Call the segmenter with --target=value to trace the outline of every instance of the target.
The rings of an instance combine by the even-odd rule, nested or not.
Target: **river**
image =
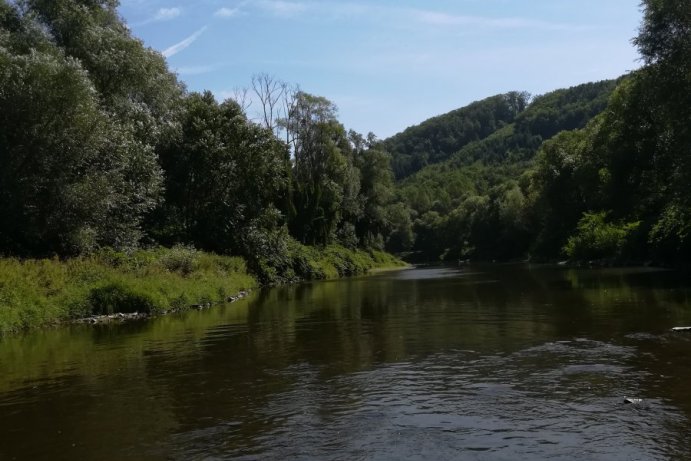
[[[594,269],[517,265],[471,265],[458,268],[420,268],[356,278],[265,289],[231,305],[120,325],[74,326],[0,339],[0,460],[370,460],[516,460],[520,459],[581,460],[642,460],[691,459],[691,333],[671,333],[671,327],[691,325],[691,277],[677,272],[648,269]],[[643,400],[626,404],[625,398]]]

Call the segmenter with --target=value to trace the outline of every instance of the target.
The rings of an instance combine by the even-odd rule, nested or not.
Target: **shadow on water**
[[[0,343],[0,459],[433,459],[681,459],[690,452],[691,400],[689,394],[691,335],[669,333],[670,327],[691,324],[690,279],[683,273],[645,269],[577,269],[562,267],[513,265],[475,265],[449,268],[421,268],[352,279],[302,284],[259,291],[246,300],[221,308],[141,322],[92,328],[82,326],[4,339]],[[631,396],[644,399],[640,405],[624,405],[623,399]]]

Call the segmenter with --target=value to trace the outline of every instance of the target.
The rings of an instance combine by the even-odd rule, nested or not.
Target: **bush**
[[[668,261],[688,261],[691,256],[691,210],[679,204],[673,203],[667,206],[658,219],[652,228],[649,235],[649,242],[651,246],[653,256],[659,260]]]
[[[196,303],[223,302],[228,296],[257,286],[256,280],[248,274],[242,258],[215,255],[198,251],[188,247],[177,247],[172,249],[142,250],[126,253],[105,249],[90,257],[75,258],[62,261],[55,259],[33,260],[0,259],[0,334],[87,316],[120,313],[160,313],[172,309],[185,309]]]
[[[91,290],[88,296],[87,303],[90,308],[89,310],[92,315],[107,315],[117,313],[143,313],[148,314],[154,312],[156,303],[150,295],[143,292],[139,292],[137,289],[119,282],[115,282]]]
[[[55,259],[33,260],[0,259],[0,334],[32,328],[93,315],[105,315],[117,313],[135,313],[157,314],[172,310],[183,310],[193,305],[225,301],[228,296],[257,286],[257,280],[248,273],[244,259],[202,252],[189,247],[176,247],[172,249],[159,248],[125,253],[104,249],[91,256],[62,260]],[[281,245],[273,246],[275,254],[265,251],[253,261],[260,266],[265,282],[280,283],[302,279],[312,280],[359,274],[375,267],[401,265],[400,261],[382,252],[367,253],[334,245],[321,249],[305,246],[291,238],[276,234]]]
[[[185,277],[199,268],[199,260],[202,253],[190,246],[177,245],[171,249],[164,251],[158,260],[159,264],[166,270],[170,272],[176,272]]]
[[[614,260],[620,259],[623,255],[624,250],[631,239],[632,235],[640,226],[640,222],[622,223],[615,223],[607,222],[607,213],[602,211],[597,213],[584,213],[582,218],[578,222],[576,234],[569,238],[564,249],[569,258],[580,261],[609,259]]]

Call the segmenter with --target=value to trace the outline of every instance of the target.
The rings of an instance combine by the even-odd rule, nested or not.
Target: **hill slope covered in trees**
[[[477,108],[490,102],[513,100],[519,95],[525,103],[522,109],[512,117],[510,123],[496,123],[497,129],[482,138],[454,146],[456,150],[443,161],[422,168],[399,182],[399,196],[415,217],[414,231],[417,236],[414,250],[421,252],[420,257],[433,260],[444,254],[457,258],[472,257],[487,259],[510,259],[524,256],[528,249],[527,222],[520,222],[526,218],[516,214],[525,203],[528,183],[523,176],[532,165],[535,155],[543,142],[563,131],[583,128],[595,116],[604,110],[616,85],[615,81],[603,81],[555,91],[535,98],[528,104],[526,95],[518,92],[497,96],[471,105],[478,114]],[[384,141],[384,145],[407,145],[415,143],[416,133],[431,125],[427,121],[413,129],[409,129],[393,138],[396,142]],[[433,126],[453,126],[457,121],[460,110],[433,119]],[[464,122],[470,126],[482,123],[467,117]],[[409,156],[393,151],[392,158]]]

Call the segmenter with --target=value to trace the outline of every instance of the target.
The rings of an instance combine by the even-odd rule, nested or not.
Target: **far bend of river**
[[[592,269],[515,265],[482,265],[457,268],[421,268],[348,279],[262,290],[235,304],[142,322],[101,327],[77,326],[0,339],[0,460],[476,460],[691,460],[691,333],[672,333],[671,327],[691,325],[691,276],[652,269]],[[637,404],[623,403],[626,397],[643,399]]]

